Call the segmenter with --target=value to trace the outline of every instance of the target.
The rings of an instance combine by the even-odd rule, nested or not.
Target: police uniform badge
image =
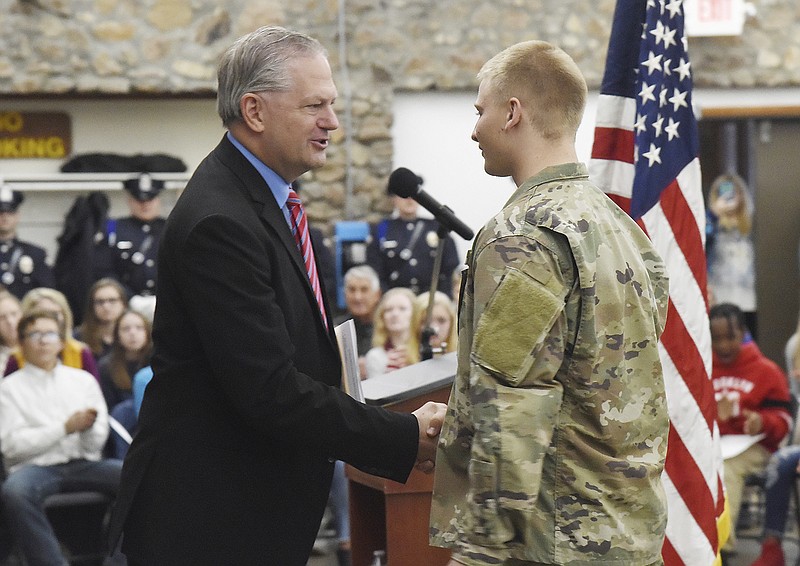
[[[32,258],[28,255],[24,255],[20,258],[18,266],[21,273],[25,275],[29,275],[33,273],[34,267],[34,262]]]
[[[439,243],[439,237],[436,231],[429,231],[426,235],[426,242],[428,246],[432,248],[436,248]]]

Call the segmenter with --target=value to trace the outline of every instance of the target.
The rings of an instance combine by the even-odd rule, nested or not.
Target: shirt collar
[[[288,199],[291,185],[278,174],[260,160],[234,137],[229,130],[226,135],[229,140],[244,156],[256,169],[268,186],[280,208],[284,208]]]
[[[27,361],[24,368],[28,374],[34,376],[38,378],[46,378],[55,375],[56,371],[61,364],[60,360],[53,369],[49,371],[41,368]]]

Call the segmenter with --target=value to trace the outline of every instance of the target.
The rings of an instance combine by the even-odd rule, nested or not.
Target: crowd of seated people
[[[38,264],[34,272],[49,275],[40,281],[32,277],[0,272],[0,281],[17,281],[6,290],[0,282],[0,362],[5,377],[0,382],[0,396],[14,389],[3,385],[20,382],[20,374],[56,375],[61,388],[71,385],[63,376],[76,377],[74,391],[58,393],[68,398],[80,391],[91,393],[91,406],[61,408],[71,414],[47,414],[54,429],[58,419],[65,419],[60,429],[64,437],[53,446],[25,445],[33,425],[25,423],[26,406],[16,408],[23,416],[15,420],[0,419],[1,450],[11,474],[41,465],[72,468],[76,462],[113,462],[103,469],[104,481],[113,483],[135,429],[145,387],[153,375],[150,364],[153,348],[151,333],[153,301],[140,308],[142,297],[154,299],[157,281],[154,261],[162,224],[158,196],[164,185],[144,175],[125,183],[131,216],[109,220],[95,246],[97,254],[85,289],[77,291],[86,298],[75,303],[75,286],[61,290],[45,260],[44,249],[25,242]],[[345,308],[338,308],[330,281],[327,290],[336,323],[352,318],[356,327],[361,379],[372,377],[421,361],[425,344],[435,353],[452,352],[456,346],[455,305],[448,295],[459,288],[450,284],[449,275],[453,270],[453,244],[448,240],[446,266],[428,318],[428,292],[419,296],[387,275],[384,263],[354,265],[344,277]],[[25,532],[14,514],[21,509],[10,490],[22,481],[15,479],[3,494],[4,505],[0,517],[0,532],[7,527],[28,564],[59,563],[64,560],[50,530],[35,544],[21,545],[18,539]],[[347,490],[343,464],[338,463],[332,492],[339,540],[338,554],[341,565],[350,564]],[[432,263],[436,241],[431,221],[409,223],[424,228],[413,241],[414,254],[401,260],[415,264],[417,271],[427,271]],[[0,196],[0,214],[11,251],[20,246],[15,237],[23,195],[6,189]],[[329,273],[334,260],[326,239],[317,237],[319,261]],[[55,358],[42,369],[34,351],[38,347],[53,351]],[[383,248],[391,255],[391,234],[383,234]],[[26,254],[21,265],[13,265],[22,275],[28,270]],[[31,473],[23,488],[30,489],[37,476]],[[153,211],[146,219],[140,211],[147,206]],[[66,490],[78,490],[86,485],[61,486]],[[394,199],[401,204],[413,205],[412,199]],[[121,425],[129,434],[122,434],[111,423]],[[83,269],[80,258],[76,258],[75,269]],[[114,491],[101,481],[98,488]],[[70,449],[77,441],[83,451]],[[92,442],[81,441],[90,434]]]
[[[40,447],[30,447],[30,454],[16,436],[24,421],[6,421],[0,433],[11,440],[0,448],[12,473],[45,460],[47,465],[72,465],[73,460],[121,462],[136,424],[144,390],[153,374],[149,364],[153,349],[151,328],[157,282],[155,257],[163,224],[159,196],[165,185],[142,173],[125,182],[131,216],[105,220],[95,235],[93,257],[87,259],[77,247],[58,251],[75,269],[87,271],[81,290],[75,287],[73,278],[61,289],[58,273],[47,264],[44,248],[17,238],[16,230],[24,195],[0,183],[0,253],[15,259],[21,249],[20,260],[0,264],[0,368],[5,376],[0,385],[20,382],[16,376],[38,371],[37,361],[29,358],[34,347],[55,350],[55,363],[44,371],[80,377],[75,386],[89,388],[84,377],[89,375],[101,398],[70,421],[65,438],[59,444],[64,454],[39,457]],[[353,266],[344,277],[345,308],[337,306],[333,272],[335,260],[327,241],[317,229],[314,243],[336,324],[352,317],[356,328],[361,379],[371,378],[420,361],[426,352],[452,352],[456,346],[455,306],[449,295],[459,288],[449,280],[457,261],[452,239],[447,238],[439,288],[429,311],[427,291],[438,241],[435,221],[417,218],[415,201],[394,197],[395,213],[377,228],[379,237],[367,258],[374,262]],[[339,563],[349,564],[349,529],[347,515],[347,490],[342,463],[338,465],[332,493],[340,542]],[[66,450],[63,446],[92,433],[89,453]],[[26,339],[21,325],[49,326],[37,339]],[[9,504],[1,511],[16,538],[21,528],[6,516],[15,512]],[[51,541],[41,547],[53,563],[58,552]],[[392,174],[395,185],[406,178],[421,184],[419,176]],[[37,564],[38,559],[23,548],[28,564]],[[121,425],[129,434],[122,434],[110,423]],[[42,319],[27,319],[34,312]],[[51,318],[58,328],[49,330]],[[399,270],[405,275],[398,277],[391,270]],[[65,216],[65,233],[70,217]],[[52,414],[53,421],[64,415]],[[95,450],[102,439],[101,452]]]

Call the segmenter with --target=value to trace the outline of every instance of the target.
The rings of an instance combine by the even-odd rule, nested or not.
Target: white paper
[[[720,443],[721,451],[723,459],[728,459],[739,455],[765,437],[764,433],[757,435],[748,435],[744,434],[738,435],[722,435]]]
[[[352,319],[348,320],[335,327],[335,331],[342,361],[342,389],[349,395],[358,401],[364,403],[364,396],[361,383],[358,364],[357,341],[354,323]]]
[[[114,418],[108,415],[108,421],[111,429],[114,430],[129,446],[132,442],[132,438],[130,434],[124,426],[118,421]]]

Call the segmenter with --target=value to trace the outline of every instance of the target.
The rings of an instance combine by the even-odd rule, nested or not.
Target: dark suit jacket
[[[150,565],[305,565],[319,526],[329,492],[333,461],[341,459],[374,474],[405,482],[416,458],[418,431],[415,417],[357,403],[339,390],[341,367],[333,332],[325,330],[299,253],[283,215],[263,179],[226,137],[200,165],[169,218],[159,253],[159,282],[154,329],[154,378],[148,386],[140,414],[139,430],[126,458],[111,530],[112,543],[124,524],[123,550],[138,563]]]

